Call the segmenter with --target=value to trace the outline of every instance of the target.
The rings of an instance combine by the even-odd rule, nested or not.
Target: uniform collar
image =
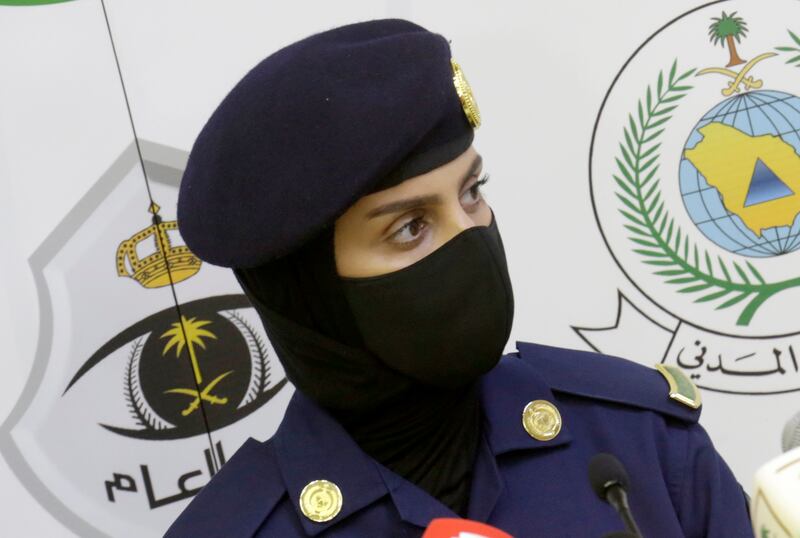
[[[299,391],[295,391],[279,430],[273,438],[279,468],[292,504],[307,535],[314,536],[344,520],[349,516],[388,494],[404,520],[424,528],[434,517],[457,517],[450,509],[424,491],[374,460],[362,451],[340,424],[327,412]],[[571,438],[566,422],[557,437],[549,441],[538,441],[527,433],[522,424],[522,410],[532,400],[556,401],[548,384],[531,365],[521,360],[516,353],[503,357],[498,365],[481,379],[481,399],[484,416],[484,439],[478,451],[472,481],[468,517],[480,520],[488,519],[504,487],[495,457],[512,451],[550,449],[570,443]],[[343,499],[341,512],[329,522],[315,523],[302,514],[299,501],[300,492],[310,482],[323,479],[335,483],[341,491]]]
[[[214,477],[209,487],[204,487],[168,530],[164,538],[176,538],[201,534],[205,536],[253,536],[266,517],[280,500],[284,493],[283,485],[275,477],[275,461],[268,442],[262,443],[250,438],[239,448],[235,454],[220,470]]]
[[[427,527],[433,518],[444,517],[455,518],[460,517],[448,507],[419,487],[382,465],[377,465],[394,504],[402,520],[421,527]]]
[[[555,438],[548,441],[542,441],[532,438],[523,427],[522,419],[524,407],[533,400],[544,400],[559,407],[547,380],[530,364],[520,359],[516,352],[503,357],[498,365],[482,379],[481,397],[485,419],[485,430],[492,452],[497,456],[516,450],[546,449],[568,444],[571,440],[567,417],[563,417],[563,409],[558,409],[562,414],[563,424],[560,432]]]
[[[287,488],[287,493],[307,535],[315,536],[343,519],[387,494],[387,489],[374,460],[364,453],[336,420],[323,409],[300,392],[296,390],[288,406],[281,426],[273,438],[280,471]],[[338,515],[330,521],[322,523],[311,521],[302,512],[299,500],[302,489],[313,480],[327,480],[339,486],[343,499],[342,508]]]
[[[498,460],[502,455],[516,451],[535,451],[548,450],[568,444],[571,440],[568,424],[569,418],[560,410],[563,421],[561,430],[556,437],[548,441],[534,439],[525,429],[522,422],[523,410],[532,400],[544,400],[559,408],[548,383],[533,366],[519,358],[516,352],[503,357],[498,365],[482,379],[481,396],[484,415],[484,434],[486,446],[478,451],[472,479],[468,517],[479,522],[488,520],[505,487],[498,465]]]

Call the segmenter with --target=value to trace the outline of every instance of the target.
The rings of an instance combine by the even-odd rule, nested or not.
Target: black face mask
[[[502,241],[493,215],[490,225],[471,227],[459,233],[435,251],[409,266],[387,274],[363,278],[341,277],[343,290],[366,348],[377,356],[387,366],[425,385],[444,388],[456,388],[472,382],[495,366],[501,356],[512,326],[514,302]]]

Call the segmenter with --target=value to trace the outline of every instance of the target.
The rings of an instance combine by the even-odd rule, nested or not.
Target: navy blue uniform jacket
[[[594,495],[587,478],[588,461],[599,452],[611,452],[626,466],[631,479],[628,498],[644,537],[752,537],[744,492],[698,422],[700,412],[668,398],[668,383],[657,371],[626,360],[603,355],[517,342],[518,352],[506,355],[481,381],[481,395],[485,421],[483,438],[474,463],[468,518],[492,524],[516,537],[600,537],[607,532],[624,530],[620,519],[613,509]],[[263,444],[250,438],[195,498],[165,535],[170,538],[299,537],[418,537],[434,517],[458,517],[439,501],[366,455],[331,416],[299,392],[294,393],[277,434]],[[298,497],[305,485],[321,478],[339,486],[343,500],[341,511],[330,522],[316,523],[303,516]],[[564,424],[559,434],[551,441],[535,441],[522,426],[522,412],[527,403],[536,399],[551,402],[559,409]]]

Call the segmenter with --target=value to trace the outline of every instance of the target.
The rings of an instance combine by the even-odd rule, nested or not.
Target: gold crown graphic
[[[153,202],[148,210],[153,214],[153,224],[141,230],[129,238],[121,242],[117,249],[116,260],[118,276],[132,278],[146,288],[159,288],[170,284],[170,273],[174,284],[194,276],[201,268],[201,260],[184,245],[173,246],[168,232],[178,229],[177,221],[162,222],[158,213],[160,207]],[[155,245],[155,252],[140,258],[137,246],[147,247],[148,241]]]

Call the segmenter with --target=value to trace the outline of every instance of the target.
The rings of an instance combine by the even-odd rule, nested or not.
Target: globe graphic
[[[739,216],[727,210],[719,190],[710,184],[684,154],[681,159],[679,173],[680,191],[685,206],[692,221],[707,238],[723,249],[742,256],[765,258],[788,253],[800,249],[800,213],[794,220],[791,226],[781,226],[761,230],[760,236],[746,226]],[[748,92],[731,97],[718,104],[702,117],[693,129],[683,150],[695,148],[703,139],[700,129],[714,121],[734,128],[750,136],[772,135],[777,136],[800,154],[800,98],[784,92],[765,90]]]

